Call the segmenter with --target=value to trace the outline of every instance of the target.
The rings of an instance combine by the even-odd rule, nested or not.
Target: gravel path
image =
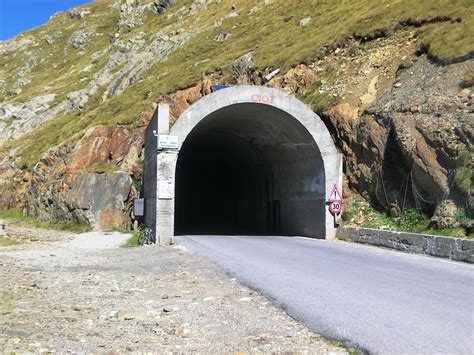
[[[345,353],[344,349],[338,348],[290,318],[265,298],[227,276],[214,265],[180,247],[164,247],[116,248],[126,237],[119,234],[106,235],[100,234],[72,235],[67,233],[35,230],[30,228],[26,231],[19,226],[15,233],[30,233],[19,237],[26,243],[0,248],[0,353],[63,351],[83,352],[168,351],[228,352],[245,351],[327,353]]]

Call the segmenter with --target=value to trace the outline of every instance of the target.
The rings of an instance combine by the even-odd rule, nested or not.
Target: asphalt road
[[[214,262],[247,285],[265,294],[292,316],[323,336],[342,341],[348,346],[355,346],[371,353],[422,354],[442,353],[463,354],[473,354],[474,344],[474,269],[472,265],[339,242],[290,237],[232,236],[187,236],[177,238],[178,243]]]

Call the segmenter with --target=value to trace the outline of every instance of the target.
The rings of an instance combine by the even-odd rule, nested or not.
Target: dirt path
[[[344,353],[343,349],[334,346],[291,319],[262,296],[243,286],[200,257],[178,247],[164,247],[116,248],[124,239],[123,235],[106,236],[95,234],[76,236],[62,232],[40,231],[17,226],[16,234],[29,233],[29,237],[21,238],[28,243],[0,248],[0,352],[14,352],[79,351],[83,352],[166,351],[232,352],[237,351]]]

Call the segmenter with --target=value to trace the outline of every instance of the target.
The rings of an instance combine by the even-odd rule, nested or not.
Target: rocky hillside
[[[471,174],[474,112],[474,7],[471,1],[425,0],[420,2],[383,0],[375,6],[368,0],[346,1],[303,0],[299,1],[267,0],[97,0],[93,3],[54,15],[48,23],[0,44],[0,208],[17,207],[42,219],[72,219],[101,228],[131,225],[130,207],[132,199],[137,196],[141,177],[143,132],[157,103],[165,101],[171,104],[173,122],[190,104],[210,92],[210,85],[216,83],[265,85],[281,89],[299,97],[322,116],[344,157],[347,187],[363,196],[375,206],[397,216],[406,208],[419,208],[435,216],[433,221],[444,226],[460,210],[469,216],[473,206]]]

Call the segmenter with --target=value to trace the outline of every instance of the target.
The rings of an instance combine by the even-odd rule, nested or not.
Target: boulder
[[[68,41],[69,45],[75,49],[83,48],[86,42],[88,35],[88,33],[84,31],[77,31],[72,34]]]
[[[304,27],[308,26],[311,22],[311,17],[307,17],[305,18],[304,18],[299,21],[299,25],[300,27]]]
[[[458,209],[454,201],[450,200],[444,200],[438,204],[431,219],[431,224],[438,228],[446,228],[455,227],[459,225],[456,215],[458,211]]]
[[[247,83],[248,73],[249,70],[253,68],[254,63],[253,56],[252,52],[248,52],[234,61],[233,66],[233,76],[235,80],[239,83]]]
[[[132,181],[129,175],[124,172],[116,172],[109,174],[102,174],[82,173],[75,176],[70,186],[71,189],[67,198],[67,203],[68,207],[73,213],[78,220],[85,220],[96,229],[126,228],[130,228],[130,218],[127,204],[132,188]]]
[[[152,8],[154,12],[161,14],[165,12],[172,6],[176,4],[176,0],[155,0]]]

